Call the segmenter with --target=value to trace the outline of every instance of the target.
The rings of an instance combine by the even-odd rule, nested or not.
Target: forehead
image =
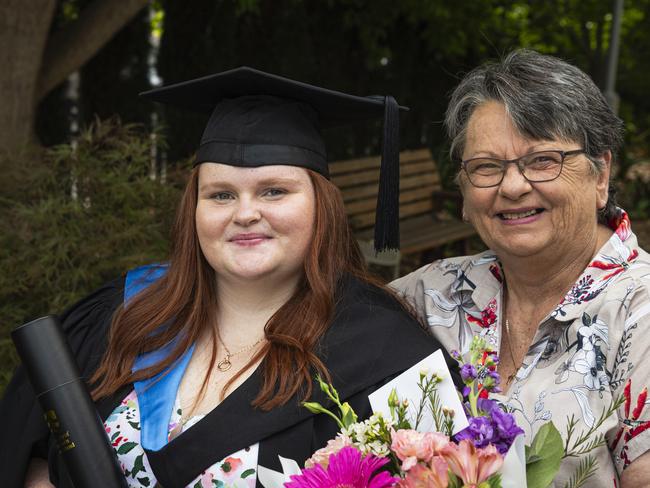
[[[466,136],[465,153],[475,151],[492,151],[514,145],[519,146],[527,144],[530,141],[520,134],[515,127],[508,113],[504,104],[494,101],[488,101],[478,106],[473,112],[468,122]]]
[[[478,156],[489,156],[507,159],[518,157],[529,152],[548,149],[563,149],[568,145],[572,145],[574,142],[561,139],[536,139],[525,136],[517,128],[503,103],[495,101],[487,101],[476,107],[468,122],[462,159]]]
[[[219,163],[206,162],[201,164],[199,168],[199,185],[219,181],[229,182],[230,183],[263,181],[277,179],[295,180],[301,182],[309,182],[308,172],[305,168],[287,165],[274,165],[254,167],[243,167],[235,166]]]

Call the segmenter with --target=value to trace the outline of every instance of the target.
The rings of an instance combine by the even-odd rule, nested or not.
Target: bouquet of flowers
[[[464,387],[462,393],[462,412],[443,404],[438,389],[444,374],[420,370],[418,385],[421,395],[416,405],[400,397],[394,388],[390,393],[384,413],[376,411],[368,420],[360,421],[349,404],[341,402],[337,390],[317,377],[320,387],[336,408],[333,412],[315,401],[303,404],[312,412],[329,415],[338,424],[340,431],[325,447],[315,452],[301,470],[295,462],[281,458],[285,473],[281,483],[285,488],[322,488],[326,487],[367,488],[399,487],[404,488],[482,488],[513,487],[546,488],[553,480],[563,458],[571,451],[551,422],[542,427],[524,453],[522,429],[518,427],[512,414],[490,397],[490,393],[499,392],[500,378],[496,370],[499,358],[482,337],[474,337],[466,363],[457,351],[451,354],[459,363]],[[604,421],[621,403],[617,401],[601,417]],[[422,430],[424,416],[432,418],[433,426]],[[605,440],[597,438],[588,442],[591,450]],[[466,428],[459,430],[454,426],[461,415]],[[272,488],[261,479],[264,486]]]

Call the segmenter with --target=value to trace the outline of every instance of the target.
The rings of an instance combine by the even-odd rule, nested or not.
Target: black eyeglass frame
[[[496,158],[481,157],[477,158],[473,158],[461,161],[461,166],[467,176],[470,183],[477,188],[489,188],[499,186],[502,182],[505,176],[507,164],[516,164],[521,175],[530,183],[538,183],[552,181],[558,178],[562,171],[564,161],[566,157],[584,153],[586,153],[584,148],[568,151],[556,150],[550,150],[536,151],[511,160],[504,160]],[[549,153],[549,152],[559,154],[561,158],[560,163],[560,168],[557,175],[551,178],[542,180],[530,180],[524,173],[525,168],[520,163],[522,159],[538,154]],[[478,185],[473,182],[469,173],[466,167],[468,163],[476,160],[484,160],[497,161],[503,164],[503,171],[501,172],[501,176],[498,182],[490,185]]]

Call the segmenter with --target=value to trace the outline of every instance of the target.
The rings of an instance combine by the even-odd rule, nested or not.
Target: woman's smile
[[[541,208],[529,207],[527,208],[521,208],[507,209],[497,212],[496,215],[504,225],[520,225],[533,223],[539,221],[546,209]]]
[[[246,247],[251,247],[259,245],[269,241],[273,238],[263,233],[241,233],[235,235],[228,240],[237,246]]]

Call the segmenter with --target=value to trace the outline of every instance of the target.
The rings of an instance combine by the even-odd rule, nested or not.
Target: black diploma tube
[[[126,488],[127,484],[105,431],[102,422],[94,405],[64,336],[58,319],[53,316],[45,316],[15,328],[11,333],[13,341],[44,413],[45,420],[55,439],[58,448],[75,488],[88,488],[100,486],[110,488]]]

